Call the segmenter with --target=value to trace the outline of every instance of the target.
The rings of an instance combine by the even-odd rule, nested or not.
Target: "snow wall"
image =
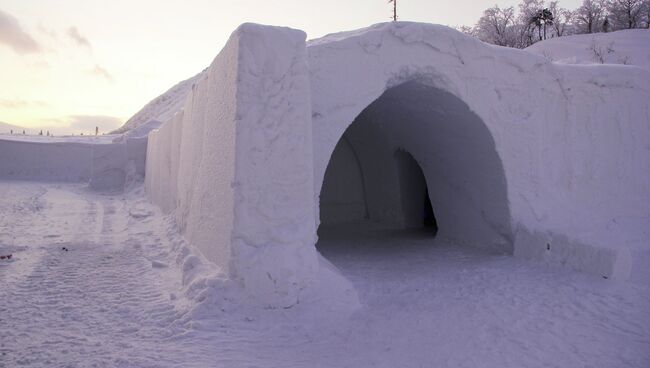
[[[69,142],[60,141],[47,143],[22,140],[0,139],[0,179],[17,180],[27,180],[65,182],[88,182],[91,189],[102,191],[123,190],[126,181],[144,177],[145,171],[145,161],[147,137],[127,139],[113,143],[91,143]]]
[[[314,290],[333,293],[332,298],[343,304],[356,303],[356,295],[349,284],[315,251],[316,231],[314,193],[310,89],[304,32],[292,29],[244,24],[237,29],[187,98],[183,111],[149,134],[145,183],[149,197],[166,212],[173,212],[180,230],[192,244],[233,279],[238,281],[250,298],[269,306],[288,308],[298,303]]]
[[[626,66],[576,66],[555,64],[528,52],[488,45],[443,26],[398,22],[327,36],[306,45],[302,31],[246,24],[238,28],[186,100],[184,109],[149,135],[145,186],[152,200],[174,215],[182,233],[207,257],[254,296],[272,306],[294,305],[311,286],[326,284],[345,291],[344,296],[353,299],[350,286],[319,256],[314,247],[319,218],[368,218],[397,227],[408,227],[407,193],[399,188],[405,180],[398,152],[409,152],[423,171],[441,235],[463,244],[493,248],[521,257],[566,266],[601,276],[625,279],[639,274],[648,260],[650,217],[650,98],[648,70]],[[326,173],[338,156],[348,163]],[[325,179],[334,187],[351,189],[328,191],[322,187]]]

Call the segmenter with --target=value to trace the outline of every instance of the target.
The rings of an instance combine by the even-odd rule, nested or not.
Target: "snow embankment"
[[[525,50],[543,56],[554,62],[569,64],[611,64],[634,65],[650,70],[650,30],[644,29],[634,29],[605,33],[575,35],[549,39],[535,44]]]
[[[207,74],[205,70],[191,78],[180,82],[161,95],[148,103],[139,111],[133,116],[121,127],[112,133],[125,133],[134,129],[146,127],[153,128],[148,122],[155,121],[162,122],[167,121],[173,117],[175,113],[179,111],[183,106],[186,98],[191,91],[193,86]]]

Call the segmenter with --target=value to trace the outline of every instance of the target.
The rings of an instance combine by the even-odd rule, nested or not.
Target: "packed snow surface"
[[[575,35],[549,39],[535,44],[525,50],[545,57],[555,62],[569,64],[614,64],[633,65],[650,70],[650,29],[634,29],[605,33]]]
[[[647,368],[650,361],[650,283],[618,282],[559,268],[532,263],[490,251],[458,246],[423,232],[387,231],[362,223],[355,226],[322,229],[318,248],[358,289],[362,307],[351,315],[332,315],[318,310],[318,302],[285,310],[263,310],[225,302],[210,268],[198,253],[179,238],[171,221],[146,201],[141,189],[121,196],[92,194],[80,185],[13,182],[0,182],[0,255],[13,253],[12,260],[0,260],[0,367],[252,367],[540,367]]]

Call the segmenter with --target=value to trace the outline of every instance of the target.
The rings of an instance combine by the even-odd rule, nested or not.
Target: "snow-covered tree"
[[[461,31],[476,37],[485,42],[508,47],[525,48],[540,40],[574,34],[605,32],[621,29],[636,28],[650,28],[650,0],[583,0],[581,6],[574,11],[560,7],[558,0],[547,1],[541,0],[522,0],[516,7],[501,8],[497,5],[485,10],[482,16],[474,27],[462,27]]]
[[[576,24],[579,33],[592,33],[601,31],[606,11],[606,4],[604,0],[584,0],[581,6],[576,10],[575,17]]]
[[[631,29],[640,27],[643,22],[645,3],[641,0],[610,0],[607,4],[607,9],[614,24],[614,29]]]
[[[485,10],[482,17],[479,20],[475,28],[475,32],[479,39],[486,42],[502,46],[506,46],[515,47],[517,42],[512,28],[515,23],[515,15],[514,8],[510,7],[502,9],[497,5]]]

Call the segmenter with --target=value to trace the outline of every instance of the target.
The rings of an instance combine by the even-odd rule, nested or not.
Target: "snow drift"
[[[573,64],[610,64],[633,65],[650,70],[650,29],[631,29],[607,33],[600,33],[568,36],[550,39],[535,43],[525,50],[545,57],[558,63]]]
[[[650,148],[649,71],[629,66],[579,66],[558,64],[528,52],[491,46],[443,26],[398,22],[328,36],[305,44],[303,31],[247,24],[241,25],[188,96],[183,110],[149,135],[146,187],[152,200],[174,216],[183,234],[210,260],[266,305],[293,306],[318,285],[339,292],[333,299],[355,301],[351,288],[315,251],[316,231],[320,220],[365,219],[400,228],[410,226],[416,206],[403,186],[414,185],[409,167],[420,167],[441,235],[461,244],[493,248],[522,257],[566,266],[605,277],[626,278],[640,274],[649,254]],[[403,164],[406,152],[416,163]],[[338,161],[348,161],[348,167],[338,167]]]

